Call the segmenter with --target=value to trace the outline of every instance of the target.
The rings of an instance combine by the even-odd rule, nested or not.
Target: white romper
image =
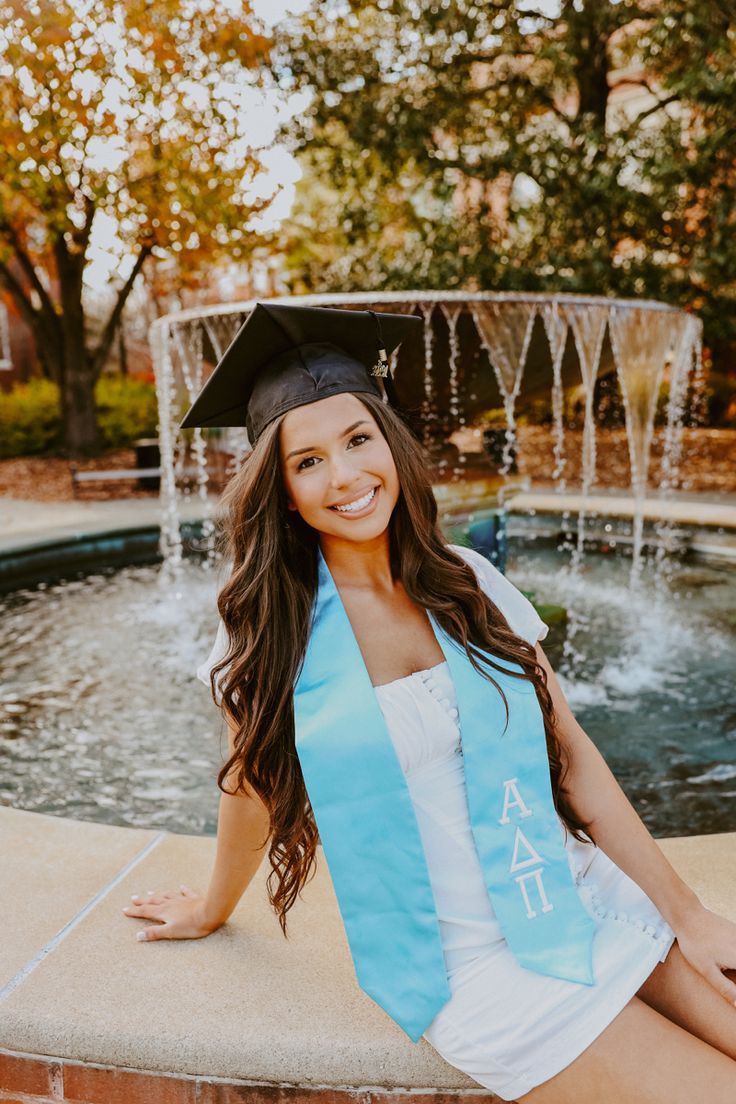
[[[593,947],[594,986],[589,986],[544,975],[520,966],[505,940],[486,889],[470,827],[455,690],[446,662],[374,688],[415,807],[438,915],[451,995],[423,1035],[445,1060],[508,1102],[554,1076],[586,1049],[633,997],[659,961],[664,961],[676,935],[647,895],[599,848],[576,840],[558,823],[581,901],[596,923]],[[513,631],[533,644],[549,631],[528,600],[480,552],[452,545],[475,569],[480,585],[504,615]],[[210,668],[225,652],[222,624],[210,655],[196,673],[208,686]]]

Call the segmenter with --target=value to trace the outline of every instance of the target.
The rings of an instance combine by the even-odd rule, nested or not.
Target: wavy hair
[[[231,574],[219,592],[217,606],[230,643],[226,655],[213,667],[210,678],[213,699],[219,686],[221,705],[237,726],[232,753],[218,774],[217,785],[225,794],[224,780],[235,778],[237,794],[253,790],[266,806],[270,819],[268,856],[271,868],[267,883],[269,901],[286,936],[288,911],[314,872],[318,833],[295,747],[293,691],[305,655],[318,577],[318,533],[295,511],[288,510],[279,454],[281,415],[266,427],[238,473],[230,481],[222,495],[223,515],[217,544],[231,565]],[[523,669],[515,677],[533,682],[543,716],[554,805],[562,821],[578,841],[589,826],[577,818],[562,787],[569,767],[567,752],[556,732],[556,720],[544,669],[537,661],[534,647],[513,632],[501,612],[480,587],[473,568],[450,549],[437,521],[438,509],[428,474],[429,462],[423,448],[397,412],[376,395],[354,393],[373,416],[392,453],[401,489],[388,526],[392,577],[400,580],[412,601],[431,612],[444,630],[464,648],[474,668],[496,685],[486,666],[479,663],[479,648]]]

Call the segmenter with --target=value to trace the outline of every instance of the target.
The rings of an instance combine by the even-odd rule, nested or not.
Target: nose
[[[348,456],[341,452],[330,460],[330,485],[336,489],[348,488],[355,482],[359,472]]]

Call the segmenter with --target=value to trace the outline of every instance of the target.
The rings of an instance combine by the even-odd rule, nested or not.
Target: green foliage
[[[0,393],[0,459],[43,453],[58,448],[62,441],[60,390],[55,383],[44,378],[36,378],[25,384],[16,384],[10,392]],[[96,382],[95,393],[101,448],[121,448],[131,446],[138,438],[156,436],[158,418],[155,388],[152,383],[133,376],[103,376]]]
[[[733,232],[735,169],[733,107],[736,97],[736,21],[723,0],[664,0],[644,8],[637,0],[585,0],[560,5],[560,14],[542,14],[520,0],[482,5],[466,0],[438,7],[435,1],[324,0],[281,25],[273,69],[295,88],[309,93],[308,108],[287,127],[305,171],[297,190],[298,217],[284,225],[284,242],[295,292],[444,288],[570,292],[653,298],[698,311],[705,323],[705,343],[716,353],[736,341],[736,236]]]
[[[133,377],[108,375],[101,377],[97,382],[95,389],[98,428],[101,445],[110,448],[131,446],[137,438],[157,436],[158,415],[155,385]]]
[[[26,384],[17,384],[10,392],[0,392],[0,458],[4,459],[12,457],[41,453],[58,445],[60,434],[60,404],[58,387],[52,381],[37,377]]]

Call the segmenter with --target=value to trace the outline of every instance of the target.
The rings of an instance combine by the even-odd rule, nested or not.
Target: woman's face
[[[385,531],[399,494],[399,480],[391,451],[371,413],[354,394],[342,393],[290,410],[282,421],[280,435],[280,460],[289,509],[297,510],[306,523],[318,531],[343,540],[361,542],[373,539]]]

